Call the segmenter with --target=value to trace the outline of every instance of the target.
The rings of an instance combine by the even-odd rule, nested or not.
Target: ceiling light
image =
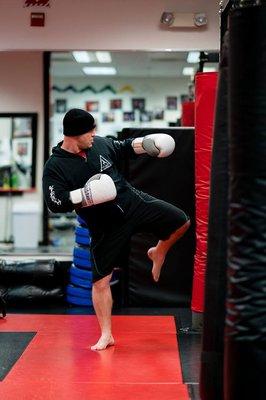
[[[218,70],[214,67],[205,67],[205,65],[203,71],[206,72],[215,72]]]
[[[184,67],[182,73],[182,74],[186,76],[190,76],[194,74],[194,68],[192,67]]]
[[[197,63],[201,60],[199,58],[200,56],[200,52],[198,51],[192,51],[188,53],[187,62],[190,63]]]
[[[116,75],[117,73],[116,69],[113,67],[83,67],[83,70],[86,75]]]
[[[161,17],[160,23],[161,21],[161,23],[169,26],[174,22],[175,16],[173,12],[163,12],[162,16]]]
[[[91,62],[91,59],[87,51],[73,51],[72,53],[76,61],[80,63],[87,63]]]
[[[194,15],[194,22],[197,27],[199,27],[207,25],[207,17],[205,13],[198,13]]]
[[[199,27],[207,25],[207,21],[208,22],[206,13],[181,13],[174,11],[166,11],[162,13],[160,21],[162,24],[166,25],[171,28],[192,28]]]
[[[98,62],[103,63],[111,63],[112,61],[111,54],[109,52],[105,51],[96,51],[96,57],[98,61]]]

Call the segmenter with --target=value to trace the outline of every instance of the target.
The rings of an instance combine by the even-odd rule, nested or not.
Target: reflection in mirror
[[[101,136],[110,135],[116,137],[123,128],[133,127],[154,128],[177,126],[181,123],[182,103],[194,98],[194,75],[204,63],[204,72],[217,70],[218,62],[208,62],[208,53],[197,51],[169,51],[105,51],[53,52],[51,56],[51,76],[53,84],[51,93],[50,146],[54,146],[63,139],[62,130],[62,120],[65,113],[71,108],[75,107],[87,110],[94,116],[97,126],[97,134]],[[201,54],[205,56],[201,61]]]
[[[0,191],[20,190],[22,191],[32,189],[35,185],[35,164],[36,142],[36,132],[37,114],[1,113],[0,116]]]
[[[112,51],[52,52],[51,57],[51,79],[52,83],[50,99],[50,152],[57,143],[63,140],[62,120],[66,112],[72,108],[81,108],[91,113],[96,121],[97,129],[97,135],[117,138],[124,128],[160,128],[175,127],[182,124],[182,114],[185,103],[192,103],[194,98],[194,77],[197,71],[217,71],[219,62],[210,61],[207,53],[197,51],[191,52],[181,51],[183,52],[169,51]],[[61,214],[54,214],[49,212],[50,241],[52,245],[60,247],[72,246],[74,241],[73,229],[77,222],[75,213]]]

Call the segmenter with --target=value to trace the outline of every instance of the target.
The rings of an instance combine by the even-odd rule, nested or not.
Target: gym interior
[[[155,0],[139,1],[101,0],[97,1],[43,0],[1,0],[0,5],[0,330],[0,399],[7,400],[97,399],[102,400],[264,400],[266,396],[264,377],[266,373],[266,257],[265,253],[266,235],[266,50],[264,45],[266,32],[266,2],[262,0],[227,0],[218,2]],[[90,346],[97,340],[100,331],[92,301],[92,237],[86,222],[75,212],[56,213],[51,211],[44,200],[42,185],[43,169],[55,146],[64,139],[63,116],[73,108],[85,110],[94,117],[97,135],[112,141],[121,141],[159,134],[169,135],[176,144],[173,153],[167,158],[155,158],[145,154],[133,159],[124,159],[120,166],[121,173],[134,188],[179,207],[190,217],[191,227],[168,251],[158,283],[151,276],[152,263],[147,254],[148,249],[156,244],[156,238],[151,233],[136,233],[121,254],[118,266],[114,268],[110,285],[113,299],[112,322],[115,344],[101,351],[91,351]]]

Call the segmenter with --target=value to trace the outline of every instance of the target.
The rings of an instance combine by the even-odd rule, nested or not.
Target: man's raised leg
[[[92,296],[94,308],[100,326],[101,332],[101,336],[98,341],[95,345],[91,346],[91,350],[102,350],[106,349],[109,345],[114,345],[114,339],[112,335],[111,326],[111,314],[113,301],[110,286],[110,282],[112,274],[111,274],[97,281],[93,285],[92,292]]]
[[[185,224],[180,227],[180,228],[173,232],[167,240],[159,240],[159,241],[156,246],[149,249],[147,253],[149,258],[153,261],[153,264],[152,273],[154,281],[158,282],[160,275],[161,269],[163,265],[165,257],[167,253],[172,246],[177,240],[181,238],[188,229],[190,225],[190,220],[188,220]]]

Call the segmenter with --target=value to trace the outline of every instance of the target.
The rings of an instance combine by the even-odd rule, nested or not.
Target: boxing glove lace
[[[89,179],[86,183],[83,188],[76,189],[70,192],[70,199],[73,204],[83,207],[87,207],[106,202],[113,200],[117,194],[116,188],[114,182],[110,176],[106,174],[96,174]]]

